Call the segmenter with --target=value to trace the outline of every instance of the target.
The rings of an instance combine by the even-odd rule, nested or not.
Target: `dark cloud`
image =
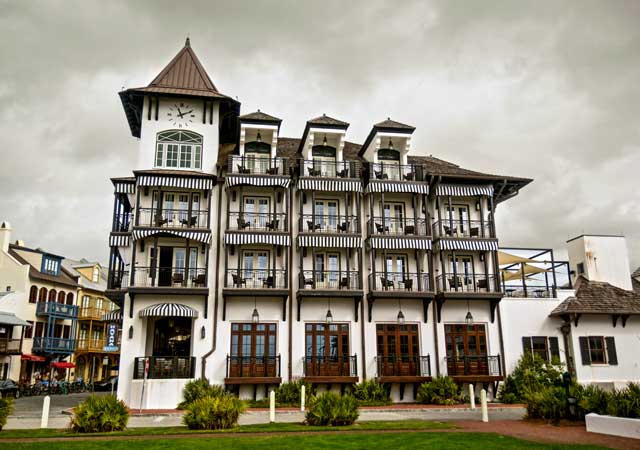
[[[640,92],[637,82],[640,77],[640,2],[561,2],[404,1],[326,2],[209,1],[13,2],[0,0],[0,59],[0,141],[4,150],[0,174],[0,213],[13,223],[17,236],[56,252],[106,260],[112,197],[109,177],[127,175],[135,160],[137,142],[130,136],[117,94],[121,88],[147,84],[181,47],[186,35],[220,90],[241,100],[245,111],[259,108],[284,119],[282,134],[299,137],[307,119],[325,113],[350,121],[349,139],[362,142],[373,123],[389,116],[416,125],[414,151],[434,155],[477,170],[536,178],[518,197],[500,206],[498,217],[502,244],[564,247],[564,240],[581,232],[627,234],[635,265],[640,264],[640,201],[634,191],[640,151]]]

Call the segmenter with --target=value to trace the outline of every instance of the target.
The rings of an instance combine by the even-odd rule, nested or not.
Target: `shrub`
[[[620,417],[635,418],[640,418],[640,385],[633,383],[629,383],[626,388],[620,390],[616,390],[609,395],[609,403],[607,407],[607,414]]]
[[[186,411],[183,417],[183,422],[189,429],[206,430],[214,430],[231,428],[237,425],[238,417],[245,411],[245,404],[234,395],[226,393],[224,395],[218,396],[210,396],[196,399],[186,406]]]
[[[340,396],[331,392],[325,392],[314,399],[309,405],[306,415],[306,420],[309,425],[318,426],[341,426],[353,424],[359,415],[358,408],[358,404],[355,398],[350,395]]]
[[[390,396],[388,388],[375,380],[371,379],[355,385],[353,391],[353,396],[362,404],[374,405],[379,404],[385,405],[390,403]]]
[[[584,414],[593,413],[603,415],[607,414],[608,407],[611,400],[611,393],[605,391],[599,387],[594,385],[590,385],[582,390],[578,404]]]
[[[13,407],[13,402],[11,398],[0,398],[0,432],[6,423],[8,415],[12,413]]]
[[[225,391],[221,386],[215,385],[211,385],[204,377],[199,379],[188,382],[183,390],[183,394],[184,400],[176,407],[179,409],[185,409],[188,405],[196,400],[208,397],[219,397],[225,395]]]
[[[562,381],[563,365],[557,361],[545,361],[537,355],[533,356],[529,354],[525,354],[520,359],[514,371],[506,378],[504,383],[500,390],[498,397],[503,403],[515,403],[525,401],[529,392],[536,392],[550,386],[562,386]]]
[[[453,379],[447,376],[448,377],[437,377],[433,379],[433,381],[424,383],[419,387],[416,398],[419,403],[441,405],[453,405],[459,403],[461,398],[458,385],[453,380]]]
[[[120,431],[124,429],[128,423],[129,411],[124,402],[120,401],[113,395],[99,396],[91,395],[76,407],[70,423],[70,427],[74,432],[86,433]]]
[[[301,387],[305,385],[305,395],[307,403],[311,401],[315,394],[315,390],[311,383],[306,382],[303,380],[297,380],[299,381],[287,382],[282,384],[275,390],[276,404],[289,406],[293,405],[296,406],[300,404],[301,400]]]
[[[564,387],[548,386],[537,391],[529,392],[526,398],[527,414],[527,418],[551,420],[555,423],[566,416],[567,400]]]

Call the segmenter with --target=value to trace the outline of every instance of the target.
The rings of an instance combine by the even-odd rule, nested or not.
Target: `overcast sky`
[[[582,233],[626,234],[633,266],[640,264],[640,196],[638,192],[640,153],[640,1],[563,2],[441,1],[292,2],[83,1],[45,2],[0,0],[0,140],[3,149],[0,167],[0,218],[11,221],[15,238],[69,257],[106,260],[114,191],[108,177],[131,175],[138,143],[130,134],[117,93],[123,87],[146,86],[182,47],[186,36],[220,92],[239,98],[244,113],[259,109],[283,119],[281,136],[300,137],[306,120],[324,113],[351,123],[347,139],[361,143],[374,123],[388,117],[417,126],[413,141],[414,152],[436,156],[474,170],[535,178],[518,196],[498,207],[500,245],[550,247],[563,251],[566,239]]]

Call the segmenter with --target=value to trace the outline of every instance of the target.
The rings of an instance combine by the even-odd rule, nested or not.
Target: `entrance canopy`
[[[140,311],[139,317],[143,318],[148,317],[181,317],[198,318],[198,311],[191,307],[182,304],[172,303],[164,303],[162,304],[157,304],[149,306]]]
[[[66,369],[74,368],[76,367],[75,364],[67,362],[53,362],[52,364],[51,362],[51,366],[55,368]]]
[[[43,362],[46,360],[45,357],[29,354],[22,354],[21,356],[21,360],[26,361],[39,362]]]
[[[4,312],[0,311],[0,325],[23,326],[31,326],[28,322],[23,320],[19,318],[13,313]]]

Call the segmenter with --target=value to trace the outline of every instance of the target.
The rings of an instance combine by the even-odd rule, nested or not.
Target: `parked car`
[[[114,376],[99,382],[94,383],[94,391],[111,391],[112,387],[112,381],[113,383],[113,391],[117,390],[118,376]]]
[[[19,387],[12,379],[8,379],[0,381],[0,396],[5,398],[10,396],[16,398],[16,399],[20,397],[20,392]]]

